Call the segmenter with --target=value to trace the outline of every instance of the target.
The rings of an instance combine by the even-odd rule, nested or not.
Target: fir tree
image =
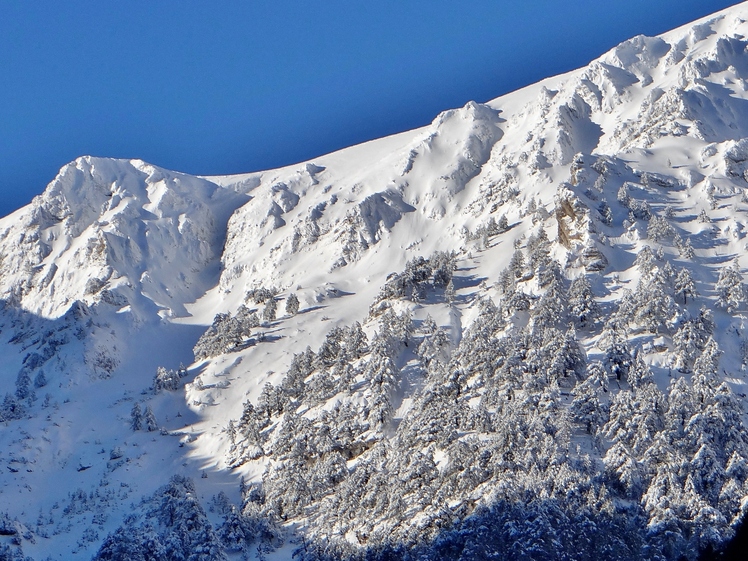
[[[265,307],[263,311],[263,319],[267,322],[273,322],[276,318],[277,304],[274,297],[270,297],[266,301]]]
[[[139,402],[135,402],[131,410],[130,419],[130,424],[131,430],[136,431],[140,431],[143,427],[143,421],[141,409]]]
[[[508,221],[505,215],[502,214],[499,219],[497,225],[499,232],[504,232],[508,230],[509,226]]]
[[[37,388],[41,388],[47,385],[48,382],[45,374],[43,370],[39,370],[37,374],[34,379],[34,387]]]
[[[285,309],[286,314],[292,316],[296,315],[299,310],[299,301],[295,293],[291,293],[286,300]]]
[[[715,288],[718,296],[717,304],[722,307],[727,309],[728,313],[732,313],[738,309],[746,300],[746,290],[742,278],[737,258],[732,263],[721,270],[718,281]]]
[[[568,303],[569,313],[578,327],[584,327],[595,322],[599,314],[599,308],[592,292],[591,286],[586,277],[580,276],[572,282],[569,290]]]
[[[690,272],[684,267],[679,270],[674,282],[674,291],[677,296],[682,296],[684,304],[687,304],[688,295],[693,299],[697,294],[694,282]]]
[[[150,405],[147,405],[145,411],[143,418],[143,423],[147,431],[152,432],[158,430],[158,425],[154,414],[152,409]]]

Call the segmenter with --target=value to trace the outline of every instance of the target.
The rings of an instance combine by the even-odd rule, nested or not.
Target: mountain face
[[[657,37],[636,36],[584,67],[490,101],[444,112],[431,125],[281,169],[236,176],[193,177],[140,162],[83,157],[68,165],[32,204],[0,220],[0,382],[5,395],[0,410],[0,559],[386,559],[694,559],[731,541],[748,505],[748,435],[746,431],[748,142],[748,3]]]

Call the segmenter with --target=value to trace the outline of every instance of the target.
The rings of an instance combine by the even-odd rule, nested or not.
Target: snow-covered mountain
[[[33,203],[0,220],[0,382],[5,396],[0,412],[0,559],[157,559],[292,558],[513,559],[690,559],[731,539],[748,506],[748,435],[745,431],[748,291],[745,284],[748,210],[748,13],[747,2],[655,38],[636,36],[580,69],[491,100],[444,112],[431,125],[281,169],[235,176],[193,177],[136,161],[83,157],[68,165]]]

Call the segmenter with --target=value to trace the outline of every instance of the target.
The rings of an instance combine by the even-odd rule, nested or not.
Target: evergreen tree
[[[682,372],[690,372],[694,361],[699,354],[703,347],[702,335],[699,331],[696,322],[692,320],[686,320],[675,333],[672,339],[674,348],[671,357],[670,362],[672,366]]]
[[[702,352],[695,362],[693,369],[692,384],[698,400],[702,403],[706,403],[713,394],[719,383],[718,370],[719,360],[722,352],[714,339],[710,336],[706,343]]]
[[[694,282],[690,272],[684,267],[679,270],[674,282],[674,291],[676,296],[682,296],[684,304],[687,304],[688,295],[693,299],[697,294]]]
[[[156,373],[153,386],[156,393],[162,390],[173,391],[179,390],[180,381],[180,377],[178,373],[173,370],[167,370],[165,367],[159,366]]]
[[[657,267],[655,256],[651,248],[646,244],[637,255],[634,264],[638,269],[643,279],[649,279]]]
[[[674,236],[675,232],[674,228],[670,225],[666,219],[658,216],[653,216],[647,227],[647,237],[656,243]]]
[[[130,419],[130,426],[133,431],[140,431],[143,427],[143,421],[141,408],[139,403],[135,402],[131,410]]]
[[[445,302],[451,305],[455,299],[455,289],[453,279],[450,279],[446,287],[444,296],[445,298]]]
[[[206,331],[198,340],[193,350],[196,360],[201,360],[239,349],[242,345],[247,328],[247,326],[228,314],[219,313],[214,318],[213,324]]]
[[[523,253],[520,249],[516,249],[511,257],[510,262],[508,268],[513,278],[520,279],[524,276],[524,271],[525,261]]]
[[[34,387],[37,388],[41,388],[47,385],[48,382],[45,374],[43,370],[39,370],[37,374],[34,379]]]
[[[20,400],[27,399],[33,395],[32,382],[26,366],[19,371],[16,382],[16,390],[15,395]]]
[[[274,297],[266,299],[265,307],[263,311],[263,319],[268,322],[273,322],[276,318],[277,304]]]
[[[619,380],[625,379],[632,364],[633,360],[630,348],[624,336],[614,326],[608,326],[603,332],[598,343],[598,347],[602,350],[604,354],[603,363],[607,371],[609,372]]]
[[[695,256],[695,252],[693,248],[689,237],[684,239],[676,233],[674,237],[674,242],[679,252],[679,255],[685,259],[692,260]]]
[[[560,281],[553,281],[548,287],[541,297],[537,304],[532,310],[533,323],[534,327],[542,330],[549,327],[557,327],[566,314],[567,304],[566,292]]]
[[[292,316],[296,315],[299,310],[299,301],[295,293],[291,293],[286,300],[285,309],[286,314]]]
[[[606,201],[602,201],[598,207],[598,211],[600,214],[601,220],[605,225],[610,226],[612,225],[613,219],[612,211],[610,207]]]
[[[354,360],[360,358],[369,352],[368,338],[366,334],[363,330],[359,322],[356,322],[347,329],[344,341],[345,351],[350,360]]]
[[[589,324],[594,323],[599,314],[599,307],[594,298],[590,284],[585,276],[580,276],[572,282],[569,291],[568,301],[569,313],[578,327],[585,327]]]
[[[143,423],[147,431],[152,432],[158,430],[158,425],[154,414],[152,409],[150,405],[147,405],[143,418]]]
[[[728,313],[732,313],[738,309],[747,299],[745,287],[742,278],[737,258],[732,263],[721,270],[718,281],[715,288],[718,296],[717,304],[727,309]]]
[[[664,280],[660,274],[652,274],[646,282],[640,280],[634,298],[635,303],[634,316],[634,322],[646,328],[652,333],[658,333],[668,322],[673,316],[674,311],[672,297],[667,293]]]

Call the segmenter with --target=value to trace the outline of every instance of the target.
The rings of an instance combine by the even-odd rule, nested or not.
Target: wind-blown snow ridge
[[[748,504],[748,441],[745,436],[748,292],[744,284],[748,194],[748,2],[654,38],[638,35],[584,67],[492,100],[443,112],[428,126],[283,168],[234,176],[192,177],[138,161],[83,157],[67,165],[33,203],[0,221],[0,346],[3,350],[0,447],[0,548],[22,546],[25,555],[88,559],[149,558],[198,552],[206,559],[251,557],[353,559],[379,555],[413,559],[510,557],[553,558],[695,558],[701,548],[729,540]]]

